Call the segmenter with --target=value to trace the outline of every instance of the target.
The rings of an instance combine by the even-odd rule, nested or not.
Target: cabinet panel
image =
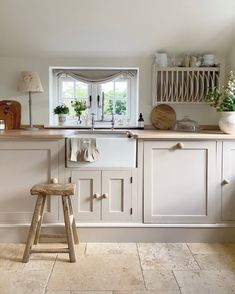
[[[74,207],[74,212],[77,220],[100,221],[101,214],[100,210],[101,204],[101,200],[94,198],[94,194],[101,194],[101,171],[72,171],[71,176],[72,182],[76,184],[76,195],[72,199]]]
[[[131,220],[132,216],[130,211],[132,202],[131,174],[130,169],[125,171],[102,171],[102,194],[108,197],[102,199],[102,219],[108,221],[126,221]]]
[[[235,142],[223,142],[223,158],[222,179],[221,183],[222,187],[222,220],[227,221],[235,221]]]
[[[212,183],[215,181],[216,143],[212,142],[183,142],[181,145],[176,142],[145,142],[144,147],[144,190],[145,222],[171,223],[180,222],[209,222],[214,219],[216,195]]]
[[[45,142],[39,141],[16,142],[14,141],[2,141],[0,144],[0,181],[1,185],[0,194],[0,222],[27,222],[31,221],[32,215],[37,197],[30,195],[30,190],[32,186],[38,183],[48,183],[54,177],[58,178],[58,143],[50,141]],[[58,219],[58,199],[55,197],[49,198],[46,204],[44,219],[46,221],[54,221]]]

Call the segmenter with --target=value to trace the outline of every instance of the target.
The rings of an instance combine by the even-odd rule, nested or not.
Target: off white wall
[[[235,41],[234,39],[234,43],[229,52],[228,57],[227,67],[227,71],[231,70],[235,71]]]
[[[149,115],[152,108],[151,101],[151,66],[154,53],[159,50],[165,50],[172,55],[183,53],[191,54],[200,53],[212,53],[224,57],[232,46],[234,38],[235,22],[235,0],[106,0],[40,0],[23,0],[17,1],[1,0],[0,19],[0,99],[12,99],[16,97],[23,105],[22,123],[27,123],[27,99],[16,91],[17,78],[21,70],[34,70],[39,72],[45,90],[44,94],[33,94],[34,118],[35,123],[48,124],[48,108],[48,66],[132,66],[140,68],[140,111],[144,113],[145,121],[149,123]],[[184,115],[189,115],[203,124],[217,124],[218,116],[213,109],[206,105],[174,105],[179,119]],[[234,49],[230,54],[229,64],[232,64],[231,60],[235,60],[235,44]]]
[[[41,124],[48,124],[49,118],[49,66],[112,66],[116,67],[120,66],[129,67],[140,67],[140,112],[143,112],[146,123],[150,123],[149,117],[152,108],[151,99],[151,66],[154,59],[149,57],[131,58],[53,58],[49,57],[31,58],[19,58],[2,57],[0,60],[0,100],[5,99],[14,99],[20,101],[22,105],[22,123],[24,124],[28,123],[28,103],[27,96],[22,95],[22,93],[17,92],[17,81],[19,74],[22,70],[31,70],[39,72],[44,89],[44,93],[33,94],[33,109],[34,123]],[[211,108],[207,105],[203,104],[204,105],[184,105],[174,105],[173,106],[177,113],[177,118],[181,119],[184,115],[188,115],[197,120],[201,124],[217,124],[218,120],[218,114]]]

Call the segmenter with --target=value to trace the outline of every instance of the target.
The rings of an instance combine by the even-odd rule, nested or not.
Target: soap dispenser
[[[144,129],[144,121],[143,114],[141,113],[139,114],[138,125],[139,130],[140,129]]]

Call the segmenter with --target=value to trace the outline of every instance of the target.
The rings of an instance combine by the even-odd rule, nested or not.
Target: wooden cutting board
[[[157,105],[159,106],[154,107],[151,113],[151,120],[154,127],[158,129],[165,130],[173,129],[175,125],[176,121],[176,114],[174,109],[168,105],[164,104]]]
[[[1,101],[0,102],[0,119],[5,121],[6,127],[8,129],[19,129],[21,125],[21,105],[19,102],[11,100],[3,100]]]

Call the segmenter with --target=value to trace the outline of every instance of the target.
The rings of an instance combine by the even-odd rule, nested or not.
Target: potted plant
[[[58,115],[58,121],[59,125],[64,125],[66,123],[67,115],[69,114],[69,110],[68,106],[64,105],[66,104],[62,104],[57,106],[54,108],[54,114]]]
[[[233,71],[232,70],[229,74],[227,84],[223,87],[221,92],[217,87],[210,88],[208,93],[206,97],[206,101],[210,103],[211,106],[215,107],[218,112],[221,112],[221,117],[219,121],[219,126],[222,131],[229,134],[235,134],[235,76]]]
[[[75,101],[71,101],[71,104],[74,109],[75,113],[78,118],[78,122],[80,125],[81,121],[81,118],[82,112],[86,110],[87,109],[86,102],[87,101],[79,100],[73,100]]]

